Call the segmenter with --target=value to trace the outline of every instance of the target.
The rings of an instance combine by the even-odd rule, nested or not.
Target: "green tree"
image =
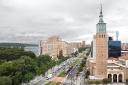
[[[0,60],[4,60],[7,61],[19,59],[21,56],[28,56],[32,58],[35,58],[36,57],[34,53],[32,52],[22,50],[24,49],[16,48],[0,48]]]
[[[90,72],[88,69],[85,74],[86,75],[85,78],[89,78]]]
[[[0,77],[0,85],[12,85],[12,81],[10,77]]]
[[[25,74],[23,78],[23,82],[28,83],[29,81],[33,79],[34,75],[32,73],[28,73],[26,74]]]
[[[19,85],[22,81],[22,76],[23,78],[22,73],[23,72],[16,72],[14,76],[12,78],[12,85]]]
[[[41,56],[33,58],[28,56],[22,56],[19,58],[15,60],[4,62],[0,64],[0,76],[5,76],[11,78],[12,82],[12,85],[19,85],[23,82],[29,82],[32,78],[33,80],[34,76],[43,74],[44,75],[46,71],[50,68],[51,68],[57,64],[57,61],[50,59],[52,58],[48,55],[41,55]]]
[[[82,48],[84,47],[78,49],[79,54],[80,53],[81,53],[87,49],[88,48]]]

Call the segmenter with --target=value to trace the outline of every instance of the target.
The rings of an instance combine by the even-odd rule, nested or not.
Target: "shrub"
[[[106,78],[105,77],[102,81],[103,84],[111,83],[111,80]]]
[[[101,84],[103,82],[100,80],[87,80],[86,83],[89,84]]]

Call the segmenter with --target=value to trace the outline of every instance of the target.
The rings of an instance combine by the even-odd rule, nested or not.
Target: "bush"
[[[105,77],[102,81],[103,84],[111,83],[111,80],[106,78]]]
[[[103,82],[100,80],[87,80],[86,83],[89,84],[101,84]]]
[[[0,85],[12,85],[12,81],[10,77],[0,77]]]
[[[95,84],[98,85],[96,84],[101,84],[101,80],[97,80],[93,83]]]

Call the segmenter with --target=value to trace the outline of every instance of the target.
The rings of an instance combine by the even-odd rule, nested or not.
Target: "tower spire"
[[[100,8],[99,12],[100,10],[99,17],[99,22],[97,24],[97,33],[102,32],[106,32],[106,23],[104,23],[103,18],[103,12],[101,0],[100,1]]]
[[[100,11],[100,16],[103,17],[102,10],[102,3],[100,3],[100,8],[101,6]]]
[[[103,22],[103,15],[102,8],[102,4],[100,0],[100,11],[99,22]]]

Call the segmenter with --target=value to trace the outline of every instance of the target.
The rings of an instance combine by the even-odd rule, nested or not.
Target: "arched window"
[[[112,81],[112,75],[110,74],[108,74],[108,79]]]
[[[113,82],[117,82],[117,74],[114,74],[113,77]]]
[[[122,82],[122,74],[119,74],[118,78],[119,80],[117,81]]]

